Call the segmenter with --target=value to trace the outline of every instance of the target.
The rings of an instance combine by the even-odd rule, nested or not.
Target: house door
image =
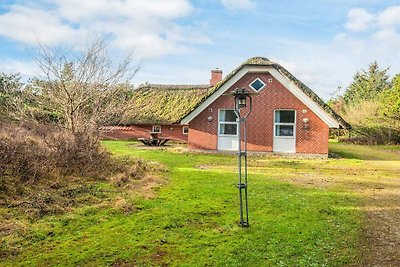
[[[296,121],[295,123],[296,114],[295,110],[275,110],[274,115],[274,132],[273,147],[273,151],[275,152],[296,153]]]
[[[218,150],[238,150],[238,126],[237,117],[234,110],[222,109],[218,113]]]

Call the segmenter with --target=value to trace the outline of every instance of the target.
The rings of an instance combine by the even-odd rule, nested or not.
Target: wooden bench
[[[138,138],[138,140],[142,142],[144,145],[151,146],[161,146],[166,144],[170,139],[166,138],[156,138],[150,137],[152,138]]]

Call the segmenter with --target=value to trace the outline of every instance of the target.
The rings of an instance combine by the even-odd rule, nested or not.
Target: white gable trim
[[[294,83],[274,68],[267,66],[245,66],[239,71],[224,84],[201,104],[184,118],[182,119],[181,124],[187,124],[197,116],[212,103],[217,99],[228,89],[247,73],[250,72],[259,72],[261,73],[268,72],[311,110],[323,121],[327,124],[329,128],[339,128],[339,123],[328,113],[324,110],[313,100],[308,96]]]
[[[212,103],[217,99],[228,89],[232,86],[241,78],[248,72],[245,67],[241,69],[241,70],[232,77],[215,92],[210,96],[194,110],[185,117],[182,119],[181,124],[188,124],[192,120],[198,115]]]
[[[269,71],[273,77],[279,81],[285,87],[311,110],[323,121],[327,124],[329,128],[339,128],[340,126],[338,122],[328,113],[323,109],[312,99],[307,95],[294,83],[275,69],[276,68],[271,68]]]

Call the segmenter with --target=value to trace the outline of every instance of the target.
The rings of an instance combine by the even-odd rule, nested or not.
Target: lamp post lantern
[[[247,143],[246,124],[246,120],[248,116],[252,110],[252,95],[257,94],[245,90],[245,88],[239,89],[238,88],[230,93],[225,95],[233,95],[235,103],[234,108],[235,113],[237,117],[238,125],[238,183],[239,195],[240,215],[240,219],[239,226],[244,227],[249,227],[248,204],[247,184],[248,180],[247,159]],[[241,116],[241,110],[247,109],[247,112]],[[243,129],[243,148],[242,145],[242,127]]]

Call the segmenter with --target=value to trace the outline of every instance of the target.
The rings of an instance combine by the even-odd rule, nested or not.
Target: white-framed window
[[[219,120],[218,129],[219,135],[224,136],[235,136],[237,135],[238,127],[237,117],[234,111],[235,110],[227,109],[221,109],[219,110],[218,119]]]
[[[260,78],[257,78],[249,84],[250,87],[257,92],[263,89],[266,85]]]
[[[189,133],[189,126],[183,126],[182,131],[183,129],[183,134],[186,135]]]
[[[275,110],[274,117],[274,136],[276,137],[291,138],[295,136],[295,120],[296,114],[295,110]]]
[[[153,125],[155,126],[152,126],[152,132],[155,133],[161,133],[161,126],[157,125]]]

